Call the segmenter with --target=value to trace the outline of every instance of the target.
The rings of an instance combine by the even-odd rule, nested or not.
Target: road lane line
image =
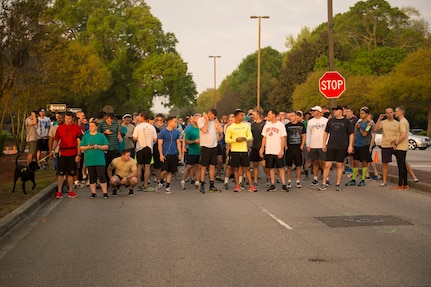
[[[282,226],[289,230],[293,230],[293,228],[289,225],[274,215],[264,208],[260,207],[258,208],[262,210],[262,211],[268,215],[278,223]]]

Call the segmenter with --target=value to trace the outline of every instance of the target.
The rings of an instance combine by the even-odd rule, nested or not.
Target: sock
[[[366,167],[362,169],[362,180],[365,180],[368,169],[367,167]]]
[[[352,180],[354,180],[355,181],[357,176],[358,170],[358,168],[354,168],[352,169],[353,171],[352,176]]]
[[[167,189],[170,185],[170,183],[166,183],[166,187]]]
[[[229,182],[229,177],[225,177],[224,182],[225,184]]]
[[[209,184],[210,182],[210,187],[213,187],[214,185],[214,181],[210,181]]]

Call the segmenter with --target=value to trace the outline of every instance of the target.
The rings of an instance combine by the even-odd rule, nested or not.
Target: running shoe
[[[163,187],[163,183],[159,182],[158,183],[156,187],[156,192],[159,192]]]
[[[291,182],[288,182],[287,185],[287,189],[291,189],[292,187],[292,186]]]
[[[96,193],[92,193],[90,197],[92,199],[96,198]]]
[[[104,199],[108,199],[109,198],[108,193],[104,193],[103,196]]]
[[[250,192],[257,192],[257,190],[255,186],[253,185],[251,185],[248,190]]]
[[[298,180],[296,183],[296,188],[302,188],[302,186]]]
[[[323,184],[317,189],[320,191],[324,191],[328,189],[328,185],[327,184]]]
[[[200,187],[200,193],[203,193],[201,194],[205,193],[205,190],[203,182]]]
[[[224,189],[227,190],[229,189],[227,181],[225,184],[224,182]]]
[[[289,189],[285,186],[287,185],[282,185],[282,191],[285,192],[289,192]]]
[[[236,185],[235,190],[234,188],[234,192],[239,192],[241,188],[239,185]]]
[[[62,192],[57,192],[56,195],[56,199],[60,199],[63,198]]]
[[[76,198],[77,196],[77,195],[74,191],[70,191],[68,194],[68,197],[71,198]]]
[[[112,192],[112,196],[118,196],[117,192],[118,190],[117,189],[113,189]]]
[[[275,185],[270,185],[271,186],[267,189],[267,193],[268,192],[276,191],[276,189]]]
[[[347,186],[356,186],[356,181],[355,180],[351,180],[346,183],[344,184]]]
[[[337,185],[334,187],[336,187],[336,191],[341,191],[340,185],[339,184],[335,184]]]
[[[186,181],[182,180],[180,186],[181,184],[181,189],[184,190],[185,190],[185,182]]]
[[[319,180],[315,179],[311,182],[311,184],[309,185],[314,186],[318,185],[318,181]]]
[[[357,186],[365,186],[365,181],[361,179]]]
[[[221,190],[214,186],[210,186],[209,191],[209,192],[213,193],[214,192],[221,192]]]
[[[128,195],[130,196],[134,196],[134,191],[131,189],[129,189],[129,191]]]
[[[172,193],[170,189],[170,187],[166,187],[165,192],[165,194],[171,194]]]

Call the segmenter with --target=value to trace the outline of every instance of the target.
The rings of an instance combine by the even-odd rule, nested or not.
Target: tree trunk
[[[430,100],[428,107],[428,116],[427,131],[427,136],[430,137],[431,137],[431,102]]]

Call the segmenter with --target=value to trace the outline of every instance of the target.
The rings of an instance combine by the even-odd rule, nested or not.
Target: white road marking
[[[289,225],[271,213],[264,208],[260,207],[258,208],[262,210],[262,211],[268,215],[278,223],[282,226],[289,230],[293,230],[293,228]]]

